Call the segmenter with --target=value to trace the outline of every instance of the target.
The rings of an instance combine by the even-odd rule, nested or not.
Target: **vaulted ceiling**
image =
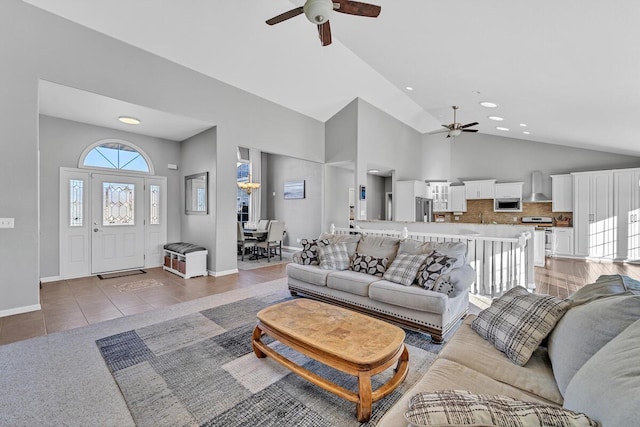
[[[371,0],[383,8],[378,19],[334,13],[330,19],[334,43],[322,48],[315,26],[302,15],[273,26],[265,25],[265,20],[305,3],[299,0],[160,0],[23,0],[31,4],[324,122],[358,96],[422,133],[434,132],[452,121],[451,105],[459,105],[458,122],[477,122],[481,133],[640,156],[640,48],[639,1],[621,0],[614,3],[590,0],[539,1],[473,0]],[[482,100],[496,103],[499,107],[490,110],[478,105]],[[488,116],[502,116],[502,122],[490,120]]]

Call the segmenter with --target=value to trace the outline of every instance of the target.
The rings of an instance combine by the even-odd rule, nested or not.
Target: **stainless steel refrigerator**
[[[415,222],[433,222],[433,201],[434,200],[420,197],[416,197],[415,204]]]

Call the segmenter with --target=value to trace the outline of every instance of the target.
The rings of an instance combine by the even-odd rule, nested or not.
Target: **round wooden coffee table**
[[[270,357],[301,377],[338,396],[356,404],[356,415],[359,422],[369,421],[371,415],[372,403],[386,396],[399,386],[406,377],[408,370],[408,352],[404,344],[405,334],[403,330],[386,322],[355,312],[325,303],[304,299],[296,299],[274,305],[262,310],[257,314],[258,322],[252,336],[252,344],[254,352],[258,358]],[[262,342],[261,337],[264,333],[295,350],[315,360],[358,378],[358,393],[350,391],[298,365],[277,352]],[[371,377],[386,370],[397,363],[395,372],[390,380],[376,390],[372,390]]]

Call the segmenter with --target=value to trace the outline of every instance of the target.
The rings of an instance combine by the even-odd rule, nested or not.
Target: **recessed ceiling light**
[[[121,122],[127,124],[133,125],[137,125],[141,123],[142,122],[138,119],[133,117],[127,116],[121,116],[117,119]]]
[[[484,102],[480,102],[480,105],[487,108],[495,108],[499,105],[492,102],[482,101]]]
[[[413,91],[413,87],[407,86],[406,89],[408,91]]]
[[[371,169],[367,171],[370,173],[378,173],[381,171],[378,169]]]
[[[489,116],[487,117],[491,120],[498,121],[502,121],[505,120],[501,117],[497,116]]]
[[[523,131],[523,134],[529,135],[531,133],[528,131]]]
[[[528,124],[520,123],[521,128],[522,127],[526,127],[527,125]]]
[[[497,130],[504,131],[509,131],[509,129],[505,127],[497,126],[499,127],[496,127]]]

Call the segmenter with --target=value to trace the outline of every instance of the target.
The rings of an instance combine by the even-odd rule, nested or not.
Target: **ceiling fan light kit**
[[[304,14],[311,23],[316,24],[322,24],[329,20],[331,14],[334,8],[334,4],[332,0],[308,0],[303,7]]]

